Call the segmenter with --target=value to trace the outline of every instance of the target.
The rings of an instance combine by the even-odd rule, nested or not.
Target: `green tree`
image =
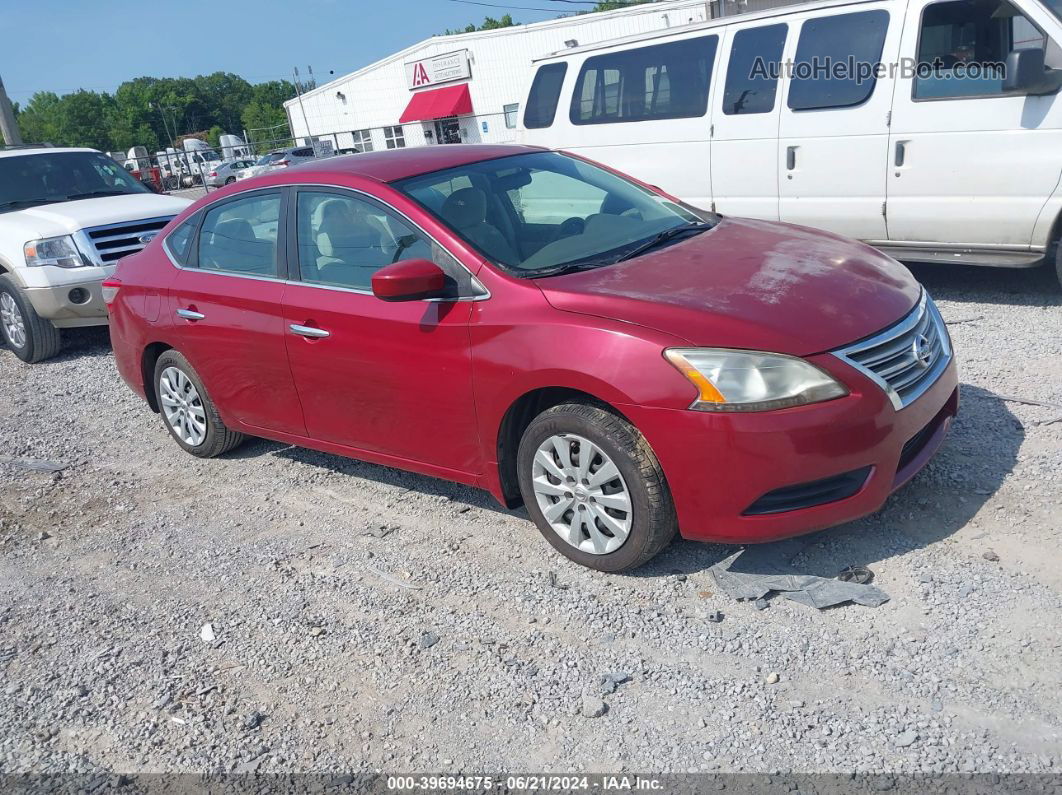
[[[261,152],[287,145],[291,137],[287,115],[283,108],[257,100],[253,100],[244,108],[241,118],[251,143],[255,146],[256,151]]]
[[[491,30],[511,27],[516,25],[510,14],[505,14],[499,20],[492,17],[485,17],[484,22],[478,26],[472,22],[462,29],[454,30],[446,30],[444,35],[452,35],[460,33],[467,33],[485,30]]]

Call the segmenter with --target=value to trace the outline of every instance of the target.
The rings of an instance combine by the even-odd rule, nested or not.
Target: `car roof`
[[[8,148],[0,147],[0,158],[15,156],[29,156],[43,154],[47,154],[71,152],[85,152],[98,153],[99,150],[88,148],[59,147],[43,146],[29,146],[24,146]]]
[[[542,147],[516,145],[448,144],[405,148],[337,156],[313,161],[293,167],[290,171],[343,173],[388,182],[477,162],[509,156],[545,151]]]

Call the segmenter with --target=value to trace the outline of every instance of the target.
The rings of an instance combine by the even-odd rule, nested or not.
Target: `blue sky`
[[[490,16],[502,16],[507,10],[441,0],[195,0],[162,3],[147,0],[0,0],[0,74],[12,100],[25,104],[36,90],[66,93],[80,88],[113,91],[120,82],[138,76],[191,76],[219,71],[232,71],[253,82],[291,77],[291,66],[312,66],[319,83],[343,74],[436,33]],[[555,14],[513,9],[510,13],[518,23],[543,20],[572,9],[572,5],[551,0],[512,0],[514,6],[557,7]],[[503,5],[507,0],[482,0]]]

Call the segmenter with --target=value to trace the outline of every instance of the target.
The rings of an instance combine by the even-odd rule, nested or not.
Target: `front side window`
[[[1007,0],[954,0],[927,5],[923,11],[918,39],[918,66],[915,76],[913,92],[916,99],[936,99],[969,96],[988,96],[1002,94],[1006,58],[1012,50],[1045,47],[1045,36]]]
[[[406,146],[404,138],[403,128],[399,126],[384,127],[384,133],[386,148],[389,149],[403,148]],[[370,149],[362,151],[371,151],[371,139],[369,140]]]
[[[770,113],[774,108],[781,57],[789,27],[785,23],[745,29],[737,31],[732,44],[727,71],[723,101],[723,113],[729,115]]]
[[[603,266],[617,262],[664,233],[688,231],[702,231],[709,226],[693,210],[658,195],[608,171],[575,158],[549,151],[483,161],[396,182],[394,186],[411,196],[457,234],[493,262],[519,276],[534,277],[566,269]]]
[[[718,41],[718,36],[709,36],[593,56],[584,62],[576,83],[570,110],[572,124],[589,124],[699,117],[706,113],[710,80]]]
[[[529,129],[548,128],[553,124],[560,94],[567,68],[565,63],[545,64],[538,69],[533,80],[524,114],[524,126]]]
[[[207,211],[199,234],[198,265],[200,269],[277,278],[277,243],[281,198],[279,193],[254,195],[222,204]]]
[[[806,20],[801,28],[788,95],[788,106],[795,111],[853,107],[867,101],[873,93],[889,21],[889,14],[882,9],[821,17]]]
[[[350,195],[324,191],[299,191],[297,203],[297,228],[300,275],[303,282],[371,292],[371,278],[377,270],[394,262],[411,259],[428,259],[443,264],[432,241],[395,214],[375,203]]]

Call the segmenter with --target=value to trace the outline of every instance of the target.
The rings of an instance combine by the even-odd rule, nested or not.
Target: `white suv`
[[[22,361],[37,362],[55,355],[61,346],[59,329],[107,324],[107,316],[100,285],[122,257],[140,250],[170,219],[190,204],[189,200],[153,194],[114,160],[95,150],[28,146],[0,148],[0,333],[8,346]]]

